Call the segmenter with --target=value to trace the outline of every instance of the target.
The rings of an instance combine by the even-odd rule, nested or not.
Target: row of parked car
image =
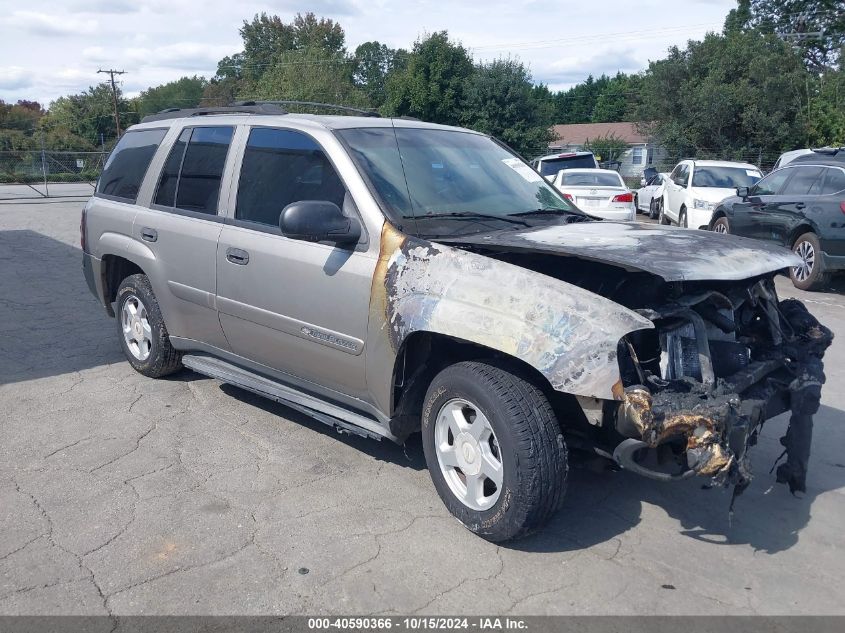
[[[689,159],[680,161],[670,173],[659,173],[653,168],[646,168],[639,190],[631,191],[617,171],[601,169],[590,152],[576,152],[543,156],[532,164],[570,201],[589,214],[609,220],[634,220],[638,211],[663,224],[733,234],[777,243],[794,251],[804,262],[790,271],[795,287],[808,290],[819,289],[827,284],[832,273],[845,269],[845,148],[825,148],[816,150],[804,149],[784,153],[766,177],[758,167],[748,163]]]
[[[789,151],[778,159],[773,170],[766,176],[754,165],[732,162],[685,160],[678,163],[671,173],[653,173],[636,193],[637,208],[662,223],[732,234],[774,242],[791,249],[804,261],[802,266],[791,269],[791,278],[796,287],[807,290],[819,289],[827,284],[831,274],[845,269],[845,148]]]

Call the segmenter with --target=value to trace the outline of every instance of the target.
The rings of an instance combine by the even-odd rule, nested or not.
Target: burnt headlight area
[[[684,293],[661,305],[636,310],[654,322],[656,329],[632,333],[620,341],[618,354],[624,394],[615,412],[614,429],[624,438],[615,448],[614,457],[623,467],[649,477],[667,481],[698,475],[711,478],[715,484],[734,485],[737,494],[751,481],[751,470],[747,455],[766,419],[791,410],[790,426],[782,440],[786,461],[777,468],[777,480],[788,484],[793,492],[804,491],[812,430],[812,416],[818,409],[824,375],[822,358],[833,337],[829,329],[820,324],[798,300],[778,301],[771,278],[766,278],[749,286],[728,288],[723,292]]]

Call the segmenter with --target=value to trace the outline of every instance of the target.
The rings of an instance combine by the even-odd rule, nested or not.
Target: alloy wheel
[[[465,399],[455,398],[445,403],[438,412],[434,430],[435,450],[440,468],[450,490],[463,504],[472,509],[482,511],[491,508],[498,500],[503,480],[503,466],[499,445],[489,419],[474,405]]]
[[[121,312],[121,324],[124,337],[127,347],[132,355],[139,361],[145,361],[150,355],[152,347],[152,333],[146,308],[141,300],[133,294],[129,294],[125,299]]]
[[[794,251],[803,261],[802,265],[793,268],[794,277],[800,282],[806,281],[812,273],[814,268],[816,256],[814,246],[808,241],[805,240],[800,242],[795,246]]]

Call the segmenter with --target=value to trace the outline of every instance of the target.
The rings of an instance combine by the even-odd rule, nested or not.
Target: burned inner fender
[[[614,302],[571,284],[513,265],[467,251],[414,238],[407,237],[398,241],[384,268],[384,316],[391,348],[396,354],[407,335],[417,331],[434,332],[479,344],[523,360],[544,375],[555,389],[573,394],[608,399],[614,399],[613,388],[620,380],[617,353],[618,342],[626,333],[654,327],[649,320]],[[393,229],[385,225],[381,244],[396,244]]]

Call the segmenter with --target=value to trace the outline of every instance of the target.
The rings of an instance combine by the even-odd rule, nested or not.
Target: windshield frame
[[[422,237],[429,235],[427,231],[420,231],[419,222],[434,219],[440,217],[444,220],[453,220],[459,222],[466,218],[433,215],[429,216],[407,216],[399,214],[386,202],[373,182],[365,166],[361,164],[356,151],[343,133],[356,130],[389,129],[394,135],[400,130],[422,130],[442,133],[465,134],[486,138],[508,153],[511,157],[517,159],[540,178],[539,184],[546,188],[559,199],[563,206],[560,210],[559,216],[545,216],[563,218],[574,215],[589,217],[568,200],[520,154],[498,139],[490,135],[464,128],[448,128],[421,126],[367,126],[336,128],[331,131],[348,156],[386,220],[401,231]],[[490,221],[500,221],[503,228],[512,227],[511,217],[515,219],[514,214],[526,211],[522,209],[514,209],[512,213]],[[459,234],[466,235],[491,231],[490,226],[481,226],[465,232]],[[401,148],[397,146],[397,151],[401,158]],[[470,229],[469,222],[466,229]],[[460,236],[456,232],[455,237]]]

